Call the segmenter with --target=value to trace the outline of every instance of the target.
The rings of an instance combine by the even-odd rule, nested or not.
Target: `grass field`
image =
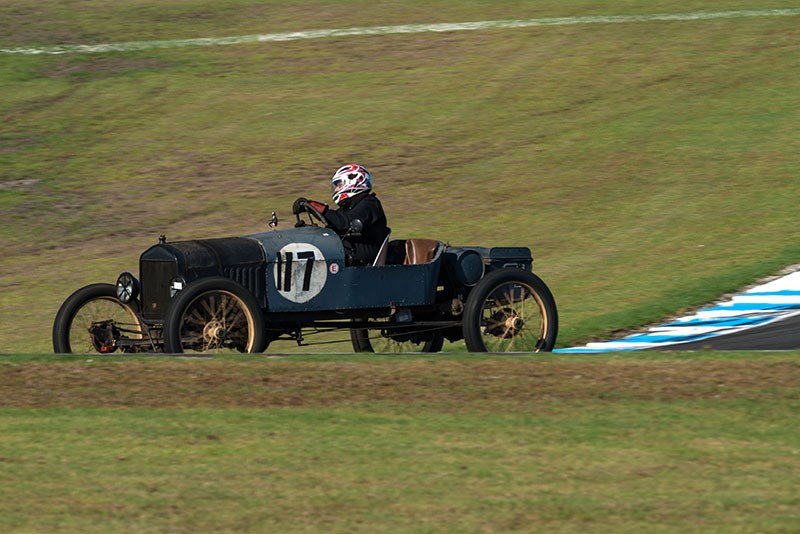
[[[88,531],[473,532],[477,531],[630,532],[794,532],[800,528],[800,432],[795,422],[800,414],[800,353],[754,357],[730,354],[540,357],[296,357],[288,359],[110,359],[18,357],[0,362],[0,525],[2,531]]]
[[[798,16],[584,25],[438,34],[378,35],[237,46],[166,49],[123,53],[43,56],[1,55],[0,166],[2,325],[0,352],[50,351],[49,331],[57,306],[71,291],[89,282],[113,281],[121,270],[136,270],[138,254],[164,232],[171,239],[236,235],[263,230],[272,209],[285,218],[296,195],[326,199],[329,175],[342,161],[357,160],[371,168],[396,236],[435,237],[456,244],[531,246],[537,271],[551,286],[561,311],[561,346],[647,323],[746,284],[800,259],[796,203],[800,189],[800,66]],[[707,11],[707,3],[686,1],[616,2],[302,2],[114,2],[44,3],[24,0],[0,3],[0,47],[219,36],[321,28],[557,16]],[[744,1],[719,1],[714,11],[753,8]],[[794,7],[794,2],[775,1],[757,8]]]
[[[326,199],[330,174],[344,161],[356,160],[372,170],[396,237],[435,237],[455,244],[531,246],[537,271],[553,290],[560,311],[559,347],[602,338],[708,301],[800,261],[797,203],[800,187],[800,16],[578,25],[428,34],[362,36],[234,46],[158,49],[102,54],[0,55],[0,326],[0,519],[0,531],[506,532],[797,532],[800,528],[799,353],[495,357],[458,354],[429,358],[336,355],[184,359],[49,356],[51,323],[60,303],[76,288],[136,269],[139,253],[164,233],[173,240],[260,232],[273,209],[286,220],[296,195]],[[363,1],[165,0],[0,1],[0,48],[212,37],[346,27],[531,18],[796,8],[795,1],[691,0],[614,1]]]

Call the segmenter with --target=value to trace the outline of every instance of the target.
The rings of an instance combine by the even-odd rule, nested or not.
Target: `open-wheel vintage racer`
[[[349,329],[353,350],[383,352],[438,352],[445,341],[465,340],[469,352],[533,352],[553,350],[559,324],[554,298],[545,283],[532,272],[531,249],[524,247],[454,247],[437,240],[419,239],[391,240],[389,234],[371,266],[347,266],[341,238],[310,215],[311,223],[288,229],[277,229],[277,219],[273,213],[272,230],[242,237],[169,242],[163,237],[140,255],[139,279],[125,271],[114,284],[93,284],[79,289],[65,300],[57,314],[53,329],[53,344],[56,353],[201,352],[235,351],[253,353],[263,352],[273,340],[290,339],[302,345],[308,333],[340,329]]]

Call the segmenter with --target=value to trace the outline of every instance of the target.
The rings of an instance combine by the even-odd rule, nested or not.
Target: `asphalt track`
[[[790,318],[747,330],[704,340],[665,346],[665,350],[700,350],[704,349],[721,350],[785,350],[800,349],[800,315]]]
[[[623,338],[591,343],[584,346],[558,349],[554,352],[577,353],[595,353],[654,349],[661,350],[800,350],[800,265],[787,268],[788,273],[685,316],[649,328],[645,331],[634,332]]]

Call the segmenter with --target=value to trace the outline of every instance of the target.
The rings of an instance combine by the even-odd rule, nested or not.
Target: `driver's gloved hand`
[[[316,211],[319,215],[323,215],[328,209],[328,205],[316,201],[310,200],[306,200],[305,204],[306,210],[312,210]]]
[[[294,202],[292,206],[292,213],[297,215],[305,211],[308,200],[302,197],[298,197]]]

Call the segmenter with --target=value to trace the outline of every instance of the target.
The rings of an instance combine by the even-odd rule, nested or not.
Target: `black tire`
[[[252,294],[242,286],[231,280],[219,277],[201,279],[189,284],[175,296],[166,314],[164,325],[165,351],[169,353],[181,353],[186,351],[203,352],[221,352],[227,350],[239,352],[256,353],[263,352],[266,348],[265,326],[263,313]]]
[[[125,336],[133,338],[142,338],[144,334],[135,303],[124,304],[117,299],[115,286],[111,284],[91,284],[76,291],[66,299],[58,311],[54,321],[52,338],[54,353],[84,353],[101,352],[89,332],[92,323],[112,320],[126,331]],[[103,353],[114,352],[110,350]]]
[[[402,338],[402,341],[398,341],[390,336],[382,334],[380,330],[356,329],[351,329],[351,337],[353,348],[355,352],[400,353],[432,353],[441,351],[445,337],[440,333],[434,333],[431,339],[419,342],[415,342],[409,339]]]
[[[533,273],[515,268],[504,268],[492,272],[484,277],[469,294],[465,307],[462,326],[467,347],[470,352],[550,352],[555,345],[558,328],[558,318],[556,304],[551,292],[542,280]]]

